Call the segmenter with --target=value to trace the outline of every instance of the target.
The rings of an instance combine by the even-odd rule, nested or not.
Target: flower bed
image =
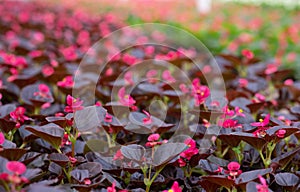
[[[105,42],[94,49],[89,49],[97,40],[124,26],[112,15],[104,15],[100,17],[92,17],[83,12],[51,7],[38,3],[3,2],[0,6],[0,29],[1,33],[0,52],[1,95],[0,116],[0,191],[67,191],[71,190],[86,191],[217,191],[296,191],[300,190],[299,151],[300,126],[299,122],[300,112],[299,108],[300,82],[294,81],[290,71],[281,69],[279,64],[260,61],[251,50],[244,49],[236,55],[219,55],[215,57],[217,68],[207,64],[198,68],[193,61],[206,61],[206,57],[192,48],[173,48],[151,44],[152,40],[130,28],[117,33],[118,38]],[[224,81],[225,92],[216,92],[210,80],[218,80],[218,72]],[[164,43],[166,36],[155,31],[150,37]],[[135,46],[125,49],[117,49],[128,42],[134,42]],[[108,62],[104,67],[102,64],[106,58]],[[137,68],[141,62],[145,62],[141,68]],[[137,78],[142,79],[137,84]]]

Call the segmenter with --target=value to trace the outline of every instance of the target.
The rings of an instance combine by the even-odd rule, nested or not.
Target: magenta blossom
[[[158,80],[154,77],[157,75],[157,71],[153,69],[151,70],[149,70],[146,75],[146,77],[149,83],[156,83]]]
[[[235,107],[235,115],[238,116],[245,117],[245,113],[244,115],[243,111],[244,113],[243,109],[238,108],[240,107]]]
[[[0,145],[1,145],[5,142],[5,138],[3,133],[1,131],[0,134]]]
[[[175,181],[172,186],[171,189],[167,190],[162,191],[164,192],[182,192],[182,190],[177,181]]]
[[[65,107],[64,111],[70,113],[74,112],[74,113],[79,110],[81,110],[85,107],[82,106],[83,101],[82,101],[78,98],[76,99],[69,95],[67,97],[67,105],[69,105]]]
[[[152,122],[151,116],[147,111],[143,110],[143,113],[146,114],[147,117],[143,118],[143,123],[146,125],[153,123]]]
[[[200,83],[199,79],[194,79],[192,83],[192,94],[194,98],[195,102],[195,106],[197,107],[204,103],[207,98],[209,97],[210,93],[210,91],[208,87],[203,85],[200,85]]]
[[[38,89],[39,87],[39,91],[34,93],[34,96],[38,96],[42,98],[48,98],[52,97],[50,95],[50,90],[48,86],[44,84],[39,84]]]
[[[187,149],[180,154],[180,159],[178,161],[180,167],[186,166],[186,160],[190,160],[192,156],[197,155],[199,151],[196,146],[196,142],[193,139],[189,138],[184,141],[184,142],[188,147]]]
[[[286,130],[282,129],[281,129],[276,132],[276,136],[279,138],[284,138],[285,134],[286,134]]]
[[[42,67],[42,72],[45,77],[47,77],[51,76],[54,72],[54,71],[53,67],[49,66],[50,65],[46,65]]]
[[[274,73],[278,71],[278,66],[280,66],[276,63],[271,63],[273,64],[268,64],[266,70],[265,68],[265,72],[263,72],[267,75],[273,74]]]
[[[113,119],[113,117],[108,113],[106,113],[104,121],[108,123],[111,123]]]
[[[239,82],[239,86],[242,87],[247,87],[248,84],[248,80],[243,78],[241,78],[237,81]]]
[[[71,47],[61,48],[60,51],[63,55],[66,60],[68,61],[72,61],[76,60],[78,56],[77,57],[76,51],[76,47],[74,46],[69,46]]]
[[[74,84],[73,77],[71,76],[66,76],[66,77],[61,80],[63,81],[58,81],[57,84],[57,86],[65,88],[72,88]]]
[[[148,138],[148,142],[144,145],[148,147],[152,147],[166,143],[167,143],[167,140],[159,141],[158,141],[160,137],[160,135],[156,133],[157,134],[151,134]]]
[[[224,121],[220,120],[218,123],[218,125],[223,127],[226,128],[236,128],[242,125],[238,124],[238,121],[237,120],[229,119],[225,119]]]
[[[268,192],[269,190],[268,191],[268,186],[265,179],[260,175],[258,175],[259,181],[260,179],[261,184],[257,184],[256,187],[257,191],[260,192]]]
[[[111,187],[107,187],[107,192],[117,192],[117,190],[115,188],[116,184],[115,186],[115,182],[113,182]]]
[[[254,58],[254,56],[253,52],[247,49],[243,49],[245,50],[242,50],[242,54],[245,58],[249,59],[249,60]]]
[[[231,162],[227,165],[228,171],[225,171],[226,174],[229,174],[228,178],[231,179],[235,179],[236,177],[242,173],[242,171],[240,169],[240,164],[236,162]]]
[[[26,172],[26,167],[23,163],[16,161],[11,161],[7,163],[6,166],[7,170],[17,175],[20,175]]]
[[[10,113],[10,117],[16,122],[16,128],[19,128],[21,125],[22,122],[23,124],[25,120],[29,120],[29,116],[28,118],[25,114],[26,110],[24,107],[17,107],[14,111]]]
[[[133,73],[130,71],[126,72],[124,75],[124,79],[126,83],[126,84],[133,85],[134,84],[133,77]]]
[[[122,105],[127,106],[132,108],[136,102],[130,95],[125,93],[125,89],[123,86],[119,91],[118,93],[119,101]]]
[[[170,71],[169,70],[165,70],[164,72],[163,70],[162,77],[167,83],[172,83],[176,82],[176,79],[172,76]]]
[[[113,160],[120,160],[124,159],[124,157],[120,149],[118,150],[117,151],[115,155],[114,154]]]
[[[250,125],[258,127],[264,127],[268,125],[270,120],[270,114],[268,114],[263,120],[261,119],[260,118],[259,122],[255,122],[250,124]]]

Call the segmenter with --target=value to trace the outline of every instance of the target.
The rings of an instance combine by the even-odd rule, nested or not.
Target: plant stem
[[[71,184],[71,177],[69,173],[69,171],[68,173],[64,167],[62,168],[67,178],[69,184],[70,182]]]
[[[156,178],[163,169],[165,166],[161,166],[163,167],[160,167],[158,171],[156,171],[154,175],[151,179],[151,180],[147,182],[146,188],[146,192],[150,192],[150,188],[152,184]]]
[[[227,146],[223,152],[220,156],[220,158],[223,158],[226,154],[230,148],[230,146]]]
[[[265,168],[267,168],[266,161],[261,149],[259,151],[260,156],[263,161]]]
[[[23,149],[26,145],[27,143],[26,142],[22,143],[22,145],[18,148]]]

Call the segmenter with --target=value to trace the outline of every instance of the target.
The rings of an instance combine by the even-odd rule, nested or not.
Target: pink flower
[[[0,134],[0,145],[1,145],[5,142],[5,138],[3,133],[1,131]]]
[[[122,60],[129,65],[133,65],[138,62],[138,59],[137,58],[133,56],[128,54],[124,54]]]
[[[107,192],[117,192],[117,190],[115,188],[116,184],[115,186],[115,182],[113,182],[111,187],[107,187]]]
[[[169,70],[165,70],[164,72],[163,70],[162,78],[168,83],[172,83],[176,82],[175,78],[172,76],[170,71]]]
[[[64,57],[67,61],[73,61],[77,59],[76,49],[75,46],[71,46],[66,48],[61,48],[61,50],[60,50]]]
[[[281,129],[276,132],[276,136],[279,138],[284,138],[285,134],[286,134],[286,130],[282,129]]]
[[[265,96],[259,93],[256,93],[255,96],[259,101],[265,101],[266,100]]]
[[[17,175],[20,175],[26,172],[26,167],[23,163],[16,161],[11,161],[7,163],[6,166],[7,170]]]
[[[0,176],[0,180],[8,181],[9,175],[8,173],[1,173]]]
[[[222,119],[221,121],[220,119],[219,126],[223,126],[225,128],[236,128],[237,126],[241,126],[239,125],[237,120],[229,119],[224,120],[222,123]]]
[[[28,118],[25,114],[26,110],[24,107],[18,107],[15,109],[16,110],[10,113],[10,117],[16,122],[16,128],[19,128],[21,125],[22,122],[23,124],[25,120],[29,120],[29,116]]]
[[[284,81],[284,85],[289,86],[293,85],[294,83],[295,82],[291,79],[288,79]]]
[[[213,172],[218,173],[222,173],[223,172],[223,168],[221,166],[217,166],[219,167]]]
[[[196,147],[196,143],[193,139],[189,138],[184,141],[184,142],[188,147],[188,149],[187,149],[180,154],[180,160],[179,158],[178,162],[181,168],[182,167],[186,165],[186,160],[190,160],[192,156],[197,155],[199,151]]]
[[[48,98],[52,97],[50,95],[50,90],[48,86],[44,84],[39,84],[39,91],[34,93],[34,96],[38,96],[44,98]]]
[[[268,191],[268,186],[265,179],[260,175],[258,175],[259,181],[260,179],[261,184],[257,184],[256,187],[256,188],[258,191],[259,192],[268,192],[269,190]]]
[[[111,123],[113,118],[112,117],[110,114],[106,113],[105,118],[104,120],[106,121],[104,122]]]
[[[241,78],[237,81],[239,82],[239,86],[242,87],[247,87],[248,84],[248,80],[243,78]]]
[[[95,104],[95,106],[102,106],[102,103],[99,101],[98,100]]]
[[[113,160],[120,160],[124,159],[124,157],[121,151],[122,150],[117,150],[116,154],[114,155]]]
[[[146,77],[149,83],[156,83],[158,80],[155,78],[153,78],[157,75],[157,71],[153,69],[151,70],[150,70],[146,73]]]
[[[153,141],[158,141],[160,137],[160,135],[156,133],[157,134],[152,134],[148,137],[148,141],[152,142]]]
[[[244,111],[238,107],[235,107],[235,112],[236,116],[246,117],[245,116],[244,112],[243,114]]]
[[[72,88],[74,84],[73,77],[71,76],[66,76],[62,81],[58,81],[57,84],[57,86],[65,88]]]
[[[247,49],[243,49],[245,50],[242,50],[242,54],[245,58],[249,59],[249,60],[254,58],[254,53],[251,51]]]
[[[72,163],[70,164],[75,164],[77,161],[77,159],[73,157],[70,156],[68,157],[70,162]]]
[[[231,111],[228,106],[226,106],[222,109],[224,113],[224,115],[222,116],[227,117],[225,116],[230,116],[230,117],[234,116],[234,112],[235,113],[232,109]]]
[[[264,72],[266,75],[269,75],[273,73],[277,72],[278,68],[278,64],[276,63],[272,63],[274,64],[268,64],[267,67]]]
[[[147,117],[143,119],[143,123],[146,125],[153,123],[152,122],[151,116],[147,111],[143,110],[143,113],[146,114]]]
[[[90,185],[91,184],[91,180],[87,178],[84,179],[84,184],[86,185]]]
[[[227,165],[228,171],[225,171],[226,174],[229,174],[229,178],[231,179],[235,179],[236,177],[237,176],[241,174],[243,172],[240,169],[240,164],[236,162],[231,162]]]
[[[146,49],[144,51],[147,56],[151,56],[155,51],[155,48],[152,46],[148,46],[144,48]]]
[[[74,112],[74,113],[79,110],[81,110],[85,107],[82,106],[83,101],[82,101],[78,98],[76,99],[69,95],[67,97],[67,105],[69,105],[65,107],[64,111],[70,113]]]
[[[167,140],[159,141],[158,141],[160,137],[160,135],[158,134],[151,134],[148,138],[148,142],[144,145],[148,147],[153,147],[159,145],[164,144],[168,142]]]
[[[270,127],[258,127],[258,129],[252,133],[255,137],[265,137],[266,133],[266,130]]]
[[[127,84],[132,85],[134,84],[133,77],[133,75],[131,71],[129,71],[124,74],[124,79]]]
[[[42,72],[45,77],[47,77],[51,76],[54,72],[54,71],[53,67],[46,65],[42,67]]]
[[[41,107],[43,109],[49,108],[51,105],[49,102],[44,103]]]
[[[130,107],[134,106],[134,105],[136,102],[131,96],[125,93],[125,89],[123,86],[119,91],[118,93],[119,101],[122,105]]]
[[[31,51],[29,54],[30,57],[35,58],[39,57],[44,53],[40,50],[33,50],[35,51]]]
[[[205,101],[208,96],[209,98],[210,92],[209,87],[200,85],[200,83],[199,79],[194,79],[192,83],[193,87],[192,88],[192,94],[194,98],[195,102],[195,106],[197,107],[204,103],[204,101]]]
[[[260,118],[259,122],[255,122],[250,124],[250,125],[258,127],[264,127],[268,125],[270,120],[270,114],[268,114],[263,120],[261,119]]]
[[[189,90],[186,86],[185,84],[181,83],[179,86],[180,90],[184,93],[188,93],[189,91]]]
[[[182,192],[182,190],[177,181],[175,181],[172,186],[171,189],[167,190],[162,191],[164,192]]]
[[[71,143],[70,139],[69,141],[69,136],[67,132],[65,132],[63,137],[62,142],[60,146],[62,147],[66,145],[70,145]]]

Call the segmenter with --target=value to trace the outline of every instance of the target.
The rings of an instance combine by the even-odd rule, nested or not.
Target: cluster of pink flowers
[[[270,114],[268,114],[264,119],[260,119],[260,121],[258,122],[251,123],[251,125],[257,127],[257,130],[253,132],[253,135],[257,137],[265,137],[266,133],[266,129],[267,131],[270,127],[269,126],[270,118]],[[276,132],[276,136],[279,138],[284,138],[286,131],[287,130],[281,129]]]
[[[147,111],[143,110],[143,113],[146,114],[147,117],[143,118],[143,122],[146,126],[147,125],[152,123],[152,119],[151,116]]]
[[[74,85],[73,77],[71,76],[67,76],[63,78],[62,81],[58,81],[57,84],[57,86],[65,88],[72,88]]]
[[[258,192],[269,192],[268,186],[266,180],[260,175],[258,175],[259,181],[260,179],[261,184],[256,185],[256,188]]]
[[[123,105],[131,108],[131,109],[135,111],[136,109],[137,111],[137,107],[135,105],[136,101],[128,94],[126,94],[125,89],[123,86],[118,92],[119,102]]]
[[[39,91],[37,92],[32,93],[35,95],[33,96],[39,97],[44,99],[48,99],[51,98],[50,90],[48,86],[44,84],[40,84],[39,87]],[[50,107],[50,103],[48,102],[44,103],[41,107],[43,109]]]
[[[210,93],[210,91],[208,87],[204,85],[202,85],[200,84],[200,80],[197,78],[192,81],[192,95],[194,98],[196,108],[197,107],[204,103],[207,98],[209,97]]]
[[[148,138],[147,140],[149,141],[145,144],[145,146],[150,147],[152,147],[163,144],[168,142],[167,140],[159,141],[160,135],[156,133],[157,134],[151,134]]]
[[[186,150],[181,153],[180,154],[180,158],[178,160],[179,166],[182,167],[186,166],[188,160],[189,161],[194,155],[198,154],[199,150],[197,149],[195,140],[194,140],[190,138],[189,138],[184,141],[184,143],[189,147]]]
[[[177,181],[175,181],[171,187],[171,189],[167,190],[163,190],[163,192],[182,192],[182,189],[179,185]]]
[[[10,172],[8,173],[5,172],[0,174],[0,180],[4,181],[6,183],[11,184],[11,189],[12,191],[16,190],[17,185],[18,186],[29,182],[29,180],[21,175],[26,172],[26,167],[23,163],[16,161],[11,161],[6,163],[6,169]]]
[[[228,178],[230,179],[234,179],[243,172],[240,169],[240,164],[236,162],[230,162],[227,166],[228,170],[225,170],[225,173],[228,174]]]
[[[84,101],[80,100],[80,98],[77,98],[77,99],[69,95],[67,97],[67,105],[64,110],[65,112],[70,113],[75,113],[75,112],[83,109],[84,107],[82,106],[83,102]]]
[[[26,121],[24,120],[29,120],[29,116],[28,118],[25,114],[26,110],[25,108],[20,106],[21,107],[18,107],[12,112],[10,114],[11,119],[15,122],[16,122],[16,128],[19,128],[21,125],[22,124]]]
[[[238,120],[235,120],[232,118],[240,116],[241,117],[245,117],[244,111],[238,107],[234,107],[236,108],[233,110],[229,109],[228,105],[223,108],[223,114],[220,118],[218,122],[218,125],[223,127],[226,128],[237,128],[242,126],[239,123],[238,125]]]

